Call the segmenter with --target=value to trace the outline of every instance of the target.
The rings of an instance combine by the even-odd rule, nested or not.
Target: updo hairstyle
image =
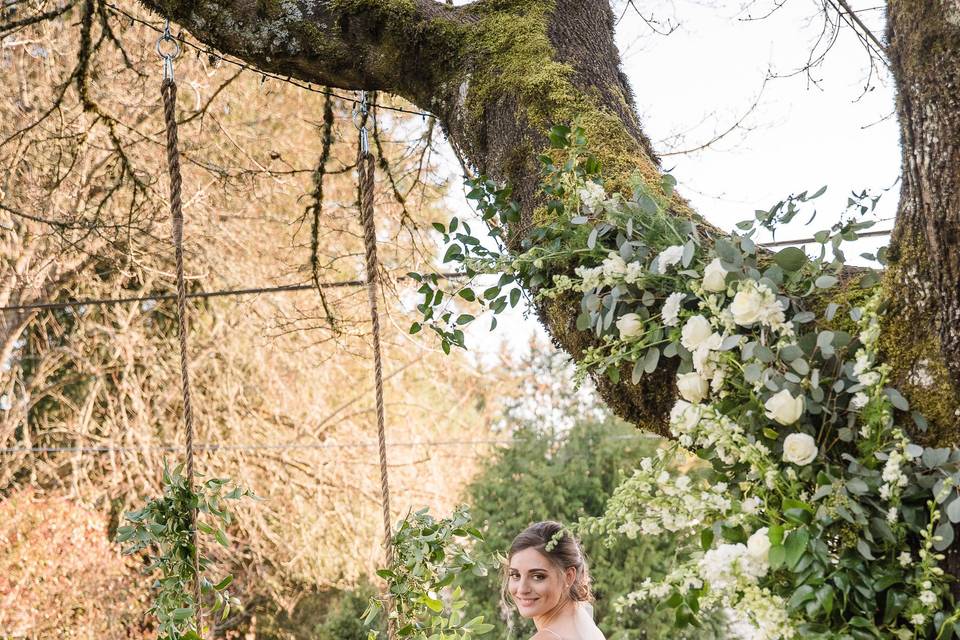
[[[543,521],[532,524],[514,539],[509,549],[504,569],[504,592],[506,596],[509,573],[509,560],[517,553],[529,548],[535,549],[549,559],[553,565],[563,573],[572,566],[576,571],[576,576],[569,590],[569,596],[573,601],[590,602],[594,599],[590,587],[591,580],[586,559],[578,540],[557,521]]]

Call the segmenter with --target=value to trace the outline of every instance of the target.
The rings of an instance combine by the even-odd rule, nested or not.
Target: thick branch
[[[272,0],[256,2],[248,0],[200,0],[195,2],[171,0],[142,0],[145,6],[181,25],[201,41],[215,49],[239,58],[262,70],[290,76],[309,82],[346,89],[384,90],[403,96],[425,108],[435,107],[434,96],[456,62],[457,40],[450,35],[467,17],[462,10],[431,0]]]

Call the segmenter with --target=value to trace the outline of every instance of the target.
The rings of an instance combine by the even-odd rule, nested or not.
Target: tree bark
[[[917,437],[941,447],[960,444],[958,392],[960,388],[960,199],[960,6],[953,0],[936,0],[925,2],[889,2],[888,7],[888,37],[891,63],[898,91],[897,110],[901,132],[902,156],[902,179],[901,198],[890,252],[891,265],[886,278],[892,306],[885,320],[883,345],[885,358],[894,368],[894,383],[934,425],[930,432]]]
[[[893,367],[893,384],[903,391],[913,405],[932,422],[928,433],[914,433],[915,437],[932,445],[956,447],[960,442],[960,4],[953,0],[937,0],[925,2],[888,2],[888,38],[891,63],[898,91],[897,111],[901,132],[902,158],[902,186],[897,221],[890,249],[891,263],[885,278],[891,304],[885,319],[881,343],[885,360]],[[948,550],[943,570],[960,577],[960,551],[955,544]],[[953,597],[960,599],[960,583],[952,584]]]

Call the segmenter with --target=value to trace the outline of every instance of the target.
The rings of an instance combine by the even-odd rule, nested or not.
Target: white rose
[[[671,246],[661,252],[656,259],[658,267],[657,271],[662,274],[667,272],[668,268],[679,263],[682,258],[684,249],[682,245],[674,245],[676,246]]]
[[[767,417],[783,425],[789,425],[797,421],[803,413],[804,404],[802,396],[793,397],[788,390],[784,389],[769,398],[765,403],[766,413]]]
[[[742,289],[737,292],[729,308],[736,323],[742,326],[748,326],[756,322],[760,319],[762,311],[765,305],[765,299],[762,293],[754,286],[750,286]]]
[[[763,527],[752,534],[747,542],[747,546],[748,554],[757,559],[765,562],[768,560],[768,556],[771,545],[767,527]]]
[[[688,402],[696,404],[701,402],[706,396],[709,389],[707,380],[698,373],[693,372],[679,375],[677,376],[677,386],[679,394]]]
[[[662,310],[662,317],[664,326],[677,326],[678,322],[678,315],[681,303],[686,295],[680,292],[674,292],[669,295],[664,303]]]
[[[645,323],[637,313],[627,313],[620,317],[615,323],[622,339],[627,339],[635,337],[641,334],[645,327]]]
[[[714,332],[708,320],[703,315],[697,315],[688,319],[682,328],[681,337],[681,344],[687,349],[692,352],[696,350],[700,345],[707,341]]]
[[[720,292],[726,289],[725,279],[728,272],[722,266],[719,258],[715,258],[712,262],[707,265],[704,270],[703,283],[703,289],[712,292]]]
[[[804,466],[811,463],[817,457],[818,451],[814,438],[807,434],[801,433],[791,433],[785,440],[783,450],[783,460],[800,466]]]

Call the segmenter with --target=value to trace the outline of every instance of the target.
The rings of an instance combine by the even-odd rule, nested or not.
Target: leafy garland
[[[156,617],[158,624],[158,637],[162,640],[200,640],[209,630],[198,628],[198,610],[202,604],[196,601],[192,587],[196,578],[193,562],[194,547],[191,538],[192,509],[197,508],[198,515],[205,515],[212,524],[200,520],[196,523],[198,534],[213,537],[220,545],[227,547],[229,543],[225,529],[233,520],[226,501],[245,497],[258,498],[251,491],[237,487],[225,491],[228,479],[212,478],[200,483],[191,492],[180,464],[171,470],[165,463],[163,474],[163,495],[150,500],[142,509],[125,514],[125,520],[130,524],[118,526],[116,541],[127,544],[123,551],[126,556],[147,550],[149,563],[144,570],[146,575],[160,574],[154,583],[155,595],[149,613]],[[212,598],[209,614],[220,614],[220,619],[225,621],[231,610],[240,610],[241,602],[227,589],[234,578],[230,574],[215,583],[204,575],[211,564],[211,559],[201,551],[198,561],[200,572],[201,596]]]
[[[469,543],[484,542],[480,531],[471,526],[471,516],[465,506],[458,506],[449,518],[436,519],[424,509],[408,514],[400,523],[391,541],[394,553],[392,564],[376,573],[387,582],[397,626],[397,637],[415,640],[467,639],[491,632],[493,625],[483,622],[483,615],[466,621],[464,614],[466,602],[456,580],[465,571],[486,575],[486,567],[470,554]],[[368,640],[376,640],[378,633],[374,628],[386,609],[384,601],[378,597],[372,599],[362,617],[365,625],[372,628],[368,633]]]
[[[960,450],[923,448],[907,438],[904,417],[924,431],[927,423],[888,382],[889,367],[877,361],[878,319],[884,310],[876,273],[868,270],[845,284],[846,301],[818,306],[817,297],[836,288],[843,273],[843,244],[872,223],[850,222],[816,234],[823,250],[815,260],[793,247],[772,254],[759,251],[754,240],[758,225],[770,229],[796,215],[797,205],[820,194],[800,194],[740,224],[730,238],[713,238],[688,220],[677,220],[665,212],[676,181],[668,174],[656,190],[634,178],[632,198],[607,194],[597,161],[585,153],[586,136],[577,125],[553,128],[549,138],[563,164],[543,155],[545,193],[552,223],[532,230],[519,256],[508,253],[501,242],[505,225],[518,217],[508,189],[482,179],[468,185],[494,242],[476,237],[461,220],[435,225],[449,245],[443,261],[460,263],[469,276],[501,274],[496,284],[480,290],[471,285],[445,292],[432,275],[410,274],[421,282],[423,321],[413,324],[412,333],[427,325],[439,335],[444,349],[463,344],[463,329],[475,316],[456,312],[455,298],[479,303],[497,314],[520,300],[519,283],[538,297],[580,296],[577,330],[594,332],[598,345],[587,350],[578,365],[581,374],[605,375],[615,382],[627,371],[635,384],[669,360],[676,367],[679,396],[668,423],[676,442],[646,462],[619,488],[604,517],[580,523],[581,528],[617,536],[655,535],[667,531],[688,543],[689,554],[661,581],[643,583],[621,606],[648,598],[676,611],[676,626],[696,625],[703,609],[727,610],[733,627],[758,640],[801,637],[817,640],[960,638],[960,610],[955,610],[941,562],[954,537],[953,523],[960,522]],[[712,478],[697,482],[675,470],[693,454],[711,466]]]

